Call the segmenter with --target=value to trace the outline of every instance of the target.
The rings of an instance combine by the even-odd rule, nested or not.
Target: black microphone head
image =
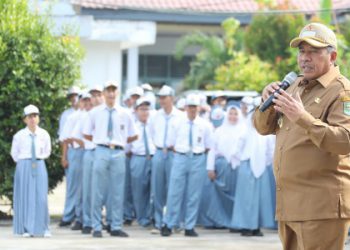
[[[297,79],[298,75],[294,72],[291,72],[289,73],[284,77],[283,82],[287,82],[289,85],[293,83]]]

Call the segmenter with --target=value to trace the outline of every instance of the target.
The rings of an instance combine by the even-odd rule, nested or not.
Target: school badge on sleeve
[[[343,110],[344,114],[350,116],[350,101],[345,101],[347,102],[343,102]]]

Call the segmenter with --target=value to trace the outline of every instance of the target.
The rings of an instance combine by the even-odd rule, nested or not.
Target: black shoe
[[[91,234],[92,228],[93,227],[90,227],[86,226],[88,227],[83,227],[82,232],[82,234]]]
[[[253,235],[254,236],[256,236],[261,237],[265,235],[259,230],[261,229],[257,229],[252,231]]]
[[[103,230],[107,231],[109,234],[111,231],[111,226],[109,225],[105,225],[103,228]]]
[[[253,236],[253,230],[243,229],[241,231],[241,236],[243,236],[248,237]]]
[[[102,238],[102,232],[100,231],[94,231],[92,236],[95,238]]]
[[[185,236],[194,237],[198,237],[198,235],[195,231],[194,229],[189,229],[191,230],[185,230]]]
[[[161,229],[161,236],[170,236],[172,234],[172,230],[167,227],[167,225],[164,225]]]
[[[121,230],[112,230],[110,233],[111,236],[120,237],[129,237],[129,236],[128,234]]]
[[[231,233],[240,233],[243,231],[239,229],[230,228],[229,231]]]
[[[82,223],[77,221],[75,223],[71,228],[71,230],[77,231],[78,230],[82,230]]]
[[[59,224],[59,227],[65,227],[70,226],[72,222],[70,221],[68,222],[61,220]]]
[[[132,220],[128,219],[124,220],[124,225],[127,226],[131,226],[132,224]]]

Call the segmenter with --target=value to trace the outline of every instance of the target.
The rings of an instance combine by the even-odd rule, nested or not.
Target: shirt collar
[[[167,114],[163,108],[162,111],[162,112],[164,116],[169,116],[169,117],[174,115],[177,111],[176,107],[174,105],[172,108],[172,112],[171,110],[170,114]]]
[[[143,125],[147,125],[145,126],[147,127],[149,123],[149,119],[145,122],[147,123],[142,123],[140,120],[136,119],[136,123],[137,123],[143,126]]]
[[[331,67],[331,68],[328,72],[317,79],[318,82],[325,88],[327,88],[332,81],[337,77],[340,75],[339,66],[334,66],[336,67]]]
[[[189,117],[186,117],[188,123],[192,122],[193,124],[197,124],[199,121],[199,116],[197,115],[195,119],[192,121],[187,118]]]
[[[101,104],[104,105],[103,108],[104,109],[109,110],[110,109],[107,105],[106,103]],[[118,109],[118,107],[116,103],[113,108],[117,111]]]
[[[327,88],[332,81],[337,77],[341,74],[340,73],[339,66],[333,66],[335,67],[331,67],[329,71],[323,75],[318,78],[314,80],[309,81],[304,79],[301,79],[299,86],[302,85],[307,85],[308,83],[315,82],[319,83],[325,88]]]
[[[32,133],[30,129],[29,130],[28,125],[25,129],[26,134],[31,135],[32,135],[36,136],[38,133],[38,128],[39,128],[37,125],[35,132],[36,133]]]

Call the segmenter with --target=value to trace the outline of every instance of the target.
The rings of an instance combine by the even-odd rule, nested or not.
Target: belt
[[[114,150],[122,150],[125,149],[121,146],[117,145],[111,145],[113,144],[109,145],[101,144],[97,144],[97,146],[99,146],[107,148]]]
[[[190,152],[186,153],[178,152],[176,151],[177,154],[184,155],[190,155],[191,153]],[[192,153],[192,155],[197,156],[199,156],[205,154],[204,152],[200,153]]]
[[[147,157],[147,155],[133,154],[131,155],[142,157]],[[149,157],[153,157],[153,155],[149,155]]]
[[[162,147],[164,148],[160,147],[156,147],[157,150],[162,150],[166,149],[168,151],[173,151],[173,149],[169,147],[170,148],[166,148]]]

